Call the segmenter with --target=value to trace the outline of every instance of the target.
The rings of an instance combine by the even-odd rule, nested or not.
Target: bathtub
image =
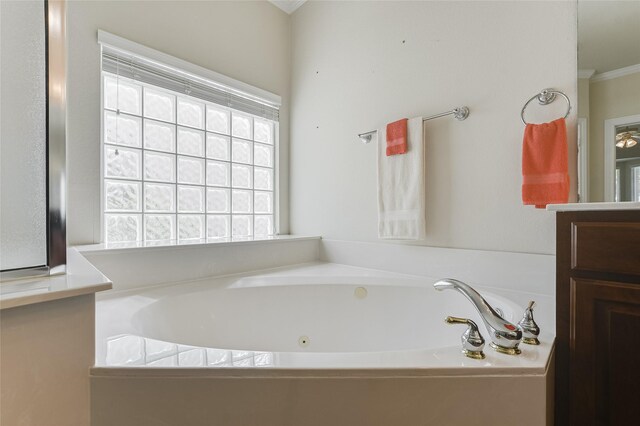
[[[256,384],[273,379],[279,384],[264,388],[263,397],[252,396],[252,386],[242,392],[232,385],[222,394],[217,413],[231,408],[238,398],[248,403],[254,397],[261,408],[267,400],[282,398],[282,391],[291,398],[282,403],[301,407],[325,393],[336,404],[352,400],[354,409],[363,404],[373,411],[399,399],[404,411],[389,423],[377,423],[370,418],[362,424],[465,424],[477,415],[454,409],[425,414],[421,403],[416,405],[417,413],[405,405],[413,396],[402,394],[420,383],[418,393],[435,404],[453,405],[456,398],[472,398],[476,413],[486,411],[487,425],[492,416],[504,420],[504,414],[490,410],[501,398],[512,398],[515,392],[522,392],[536,412],[515,424],[544,425],[550,416],[549,387],[552,382],[553,333],[543,329],[540,346],[521,345],[522,355],[499,354],[489,347],[489,337],[479,316],[469,301],[455,291],[436,292],[432,285],[435,279],[405,275],[327,263],[316,263],[262,272],[176,283],[151,288],[123,291],[98,298],[96,306],[96,366],[92,370],[92,398],[95,424],[126,424],[126,409],[120,417],[108,408],[114,404],[125,408],[130,400],[158,392],[157,398],[185,399],[184,404],[196,404],[192,410],[213,409],[210,401],[197,405],[192,394],[219,392],[233,380],[257,380]],[[447,325],[443,320],[448,314],[474,319],[487,341],[484,360],[469,359],[461,353],[460,337],[467,327]],[[507,320],[516,323],[525,309],[497,292],[476,287],[492,306],[499,309]],[[253,423],[250,417],[227,424],[342,424],[340,419],[312,422],[308,418],[301,423],[283,423],[284,411],[269,421],[269,408]],[[379,387],[377,394],[366,401],[352,394],[370,379]],[[291,385],[298,389],[320,387],[306,396],[291,390]],[[415,423],[416,419],[433,418],[436,423]],[[353,389],[344,387],[346,380],[355,380]],[[338,380],[332,389],[322,380]],[[149,415],[161,416],[155,407]],[[338,402],[332,398],[345,392]],[[129,424],[146,424],[140,419]],[[356,418],[345,424],[359,424]],[[210,383],[211,388],[203,389],[203,383]],[[518,407],[509,407],[516,416]],[[388,411],[379,412],[382,420]],[[540,317],[541,328],[547,320]],[[283,391],[283,380],[289,383]],[[366,386],[361,392],[372,392]],[[244,411],[239,406],[235,415]]]

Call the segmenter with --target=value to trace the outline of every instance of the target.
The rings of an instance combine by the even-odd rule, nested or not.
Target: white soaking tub
[[[144,394],[159,392],[163,398],[181,398],[171,384],[183,379],[182,390],[191,381],[224,379],[291,380],[295,383],[306,378],[304,386],[314,386],[315,381],[329,378],[371,380],[385,379],[392,385],[367,403],[380,404],[375,400],[390,391],[387,403],[401,395],[392,380],[426,379],[421,390],[426,398],[448,398],[441,382],[443,378],[463,380],[450,382],[459,398],[469,392],[479,412],[496,404],[496,398],[511,398],[514,392],[525,392],[529,404],[539,408],[531,423],[527,420],[516,424],[544,424],[550,409],[547,399],[554,335],[543,329],[540,346],[520,345],[523,354],[515,356],[500,354],[489,347],[490,337],[472,304],[460,293],[453,291],[436,292],[432,284],[436,280],[333,264],[312,264],[255,273],[185,282],[151,288],[127,291],[99,297],[96,307],[97,331],[96,366],[92,371],[92,391],[94,395],[111,394],[110,404],[126,404],[129,387],[106,392],[126,377],[129,381],[144,378],[154,383]],[[486,340],[484,360],[469,359],[461,353],[460,337],[467,326],[445,324],[447,314],[475,320]],[[492,306],[501,310],[507,320],[517,324],[525,308],[503,297],[476,287]],[[118,424],[123,420],[94,399],[96,424]],[[462,424],[472,418],[454,410],[449,413],[430,413],[438,419],[449,419],[443,425]],[[280,389],[276,385],[262,397],[271,398]],[[341,392],[339,386],[332,390],[316,390],[319,394]],[[236,424],[273,424],[268,421],[253,423],[246,419]],[[290,403],[306,405],[307,400]],[[218,409],[230,408],[227,402]]]

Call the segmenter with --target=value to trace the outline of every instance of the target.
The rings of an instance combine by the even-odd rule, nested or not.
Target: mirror
[[[578,192],[580,202],[595,202],[640,201],[640,38],[637,28],[640,17],[640,1],[587,1],[579,0],[578,5]]]

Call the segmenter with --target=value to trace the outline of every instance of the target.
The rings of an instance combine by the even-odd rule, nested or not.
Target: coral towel
[[[403,154],[407,152],[407,125],[408,119],[405,118],[389,124],[386,127],[386,155],[390,156],[398,154]]]
[[[534,205],[538,208],[545,208],[547,204],[567,203],[569,195],[568,155],[566,125],[565,119],[561,118],[548,123],[538,124],[527,124],[524,132],[522,158],[522,172],[523,176],[522,191],[523,205]]]
[[[406,154],[388,156],[384,153],[389,151],[382,138],[384,127],[378,131],[378,234],[380,239],[398,239],[419,240],[424,239],[426,232],[425,197],[425,161],[423,137],[423,125],[421,116],[408,120],[407,127],[408,133]]]

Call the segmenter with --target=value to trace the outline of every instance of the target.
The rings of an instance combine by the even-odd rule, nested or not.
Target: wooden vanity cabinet
[[[557,212],[556,309],[556,367],[555,390],[555,422],[556,426],[619,425],[640,425],[640,210]]]

